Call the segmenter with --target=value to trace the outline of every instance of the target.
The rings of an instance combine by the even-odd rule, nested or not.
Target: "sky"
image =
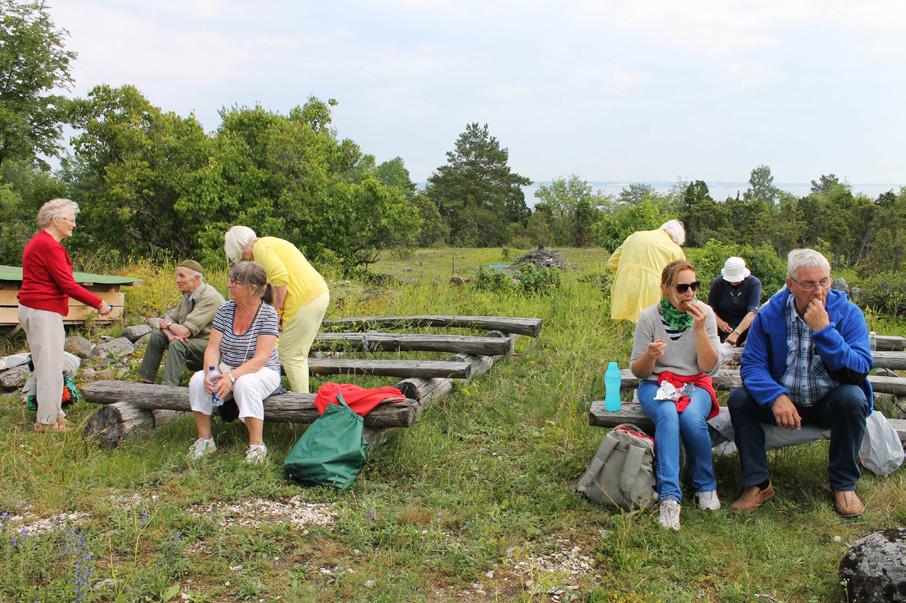
[[[194,114],[208,131],[217,130],[221,107],[258,105],[283,114],[312,96],[339,101],[333,112],[337,136],[351,139],[379,162],[401,156],[415,181],[424,181],[442,164],[469,122],[488,123],[490,131],[509,152],[512,170],[539,182],[573,174],[590,181],[747,180],[753,167],[768,164],[777,182],[807,182],[829,172],[850,183],[906,183],[906,2],[895,0],[676,1],[672,0],[587,1],[473,0],[276,1],[270,0],[47,0],[56,25],[69,31],[66,47],[77,52],[71,94],[83,97],[95,84],[134,84],[155,106],[182,115]]]

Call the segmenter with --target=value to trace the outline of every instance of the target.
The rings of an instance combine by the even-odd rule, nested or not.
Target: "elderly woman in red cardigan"
[[[75,282],[71,260],[61,241],[72,235],[79,209],[76,203],[67,199],[54,199],[45,203],[38,212],[37,223],[41,229],[25,246],[22,260],[23,278],[18,297],[19,301],[18,318],[27,335],[37,382],[37,420],[34,426],[35,430],[56,432],[69,430],[61,408],[63,359],[65,333],[62,319],[68,314],[68,298],[71,297],[97,310],[100,315],[109,314],[110,306]]]

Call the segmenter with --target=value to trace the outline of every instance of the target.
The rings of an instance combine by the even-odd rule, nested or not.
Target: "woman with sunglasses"
[[[189,396],[197,430],[197,439],[189,449],[189,458],[196,460],[216,450],[211,429],[211,416],[214,406],[213,393],[221,400],[232,394],[239,411],[239,419],[244,422],[249,435],[249,446],[245,462],[253,464],[263,462],[268,452],[263,440],[264,400],[280,386],[280,365],[276,345],[278,333],[278,316],[274,308],[262,299],[266,290],[267,278],[263,267],[253,262],[241,262],[232,268],[229,275],[228,292],[229,300],[216,311],[204,357],[204,369],[195,373],[190,380]],[[208,375],[210,366],[218,367],[220,375]]]
[[[656,471],[659,499],[659,520],[662,526],[673,531],[679,530],[682,493],[680,486],[680,443],[684,446],[699,508],[707,511],[720,509],[712,463],[712,446],[706,421],[720,412],[710,375],[720,367],[719,342],[714,314],[709,306],[695,299],[701,287],[693,266],[684,259],[667,264],[661,275],[662,301],[643,311],[636,326],[630,366],[633,374],[641,380],[637,392],[639,401],[645,413],[655,424]]]
[[[36,382],[37,411],[34,429],[40,432],[63,432],[70,428],[61,407],[63,389],[64,351],[65,334],[63,319],[69,312],[68,297],[73,298],[92,308],[96,308],[99,315],[107,315],[112,310],[103,300],[76,283],[73,276],[73,265],[61,240],[72,236],[79,210],[78,205],[69,199],[54,199],[45,203],[38,212],[37,223],[41,229],[25,246],[22,258],[22,284],[18,296],[19,302],[18,317],[28,339]]]

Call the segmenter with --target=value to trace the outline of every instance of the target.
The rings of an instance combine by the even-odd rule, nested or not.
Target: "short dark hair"
[[[258,263],[251,261],[243,261],[233,266],[230,271],[229,276],[230,281],[244,285],[251,285],[256,288],[256,292],[259,297],[263,297],[267,288],[267,275],[265,269]]]

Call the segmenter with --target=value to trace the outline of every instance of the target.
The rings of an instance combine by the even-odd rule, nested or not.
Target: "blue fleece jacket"
[[[873,407],[873,394],[871,386],[866,378],[873,364],[868,329],[863,313],[856,305],[849,301],[845,293],[835,290],[829,290],[825,305],[831,322],[827,327],[812,333],[815,353],[819,354],[831,376],[842,384],[857,384],[864,390],[871,411]],[[779,383],[786,368],[787,345],[785,308],[790,292],[787,287],[772,296],[759,311],[751,326],[740,362],[743,385],[759,404],[770,407],[781,394],[789,395],[789,391]]]

